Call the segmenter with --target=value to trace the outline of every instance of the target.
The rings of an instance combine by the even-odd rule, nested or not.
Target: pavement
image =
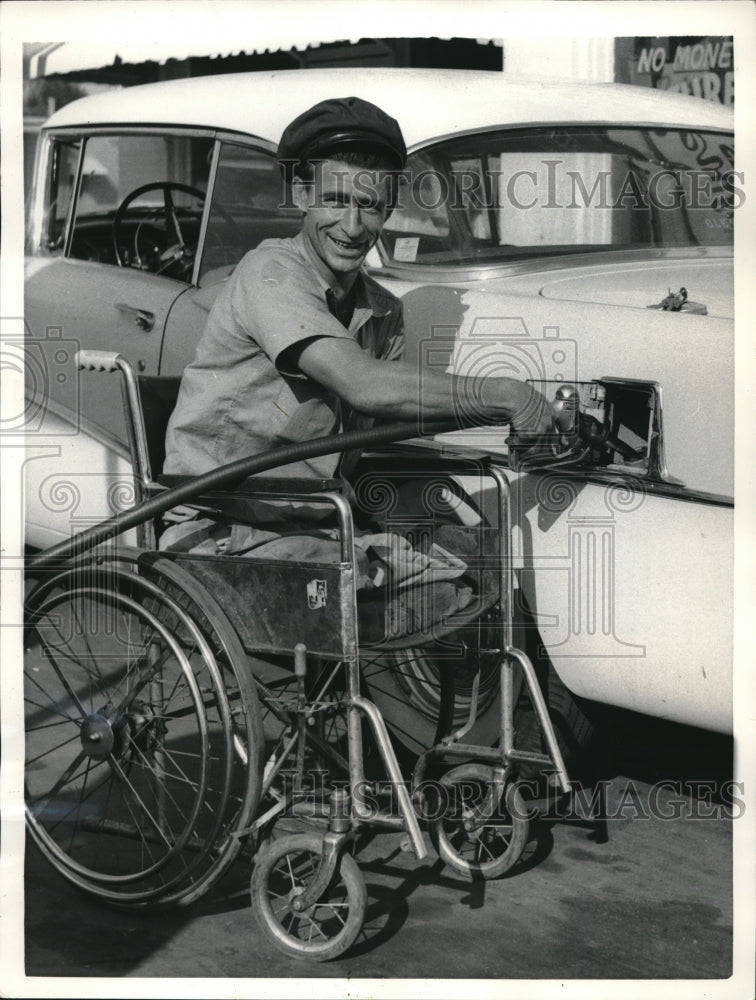
[[[25,974],[34,978],[36,992],[3,995],[57,996],[54,977],[77,977],[78,996],[89,994],[89,977],[107,977],[96,996],[137,995],[122,979],[179,979],[179,996],[198,995],[198,978],[229,996],[286,995],[288,985],[298,987],[298,995],[375,995],[375,983],[363,994],[359,981],[393,980],[408,995],[440,995],[463,996],[461,979],[477,979],[476,996],[505,995],[512,981],[525,981],[512,996],[530,995],[526,988],[588,981],[607,986],[601,996],[620,996],[610,985],[621,980],[641,981],[644,996],[657,981],[687,980],[683,997],[713,996],[733,983],[733,829],[746,820],[740,789],[731,785],[732,740],[617,712],[603,727],[588,770],[580,775],[585,795],[531,825],[531,839],[518,866],[497,881],[473,884],[445,867],[432,849],[421,864],[403,850],[397,833],[370,834],[357,856],[368,886],[368,913],[363,932],[347,954],[326,964],[289,959],[279,954],[259,933],[249,903],[250,862],[239,861],[212,892],[187,908],[156,914],[112,910],[76,891],[46,864],[32,845],[26,851]],[[597,787],[603,796],[601,816],[587,808]],[[276,993],[266,994],[268,977],[278,978]],[[753,996],[751,988],[723,996]]]

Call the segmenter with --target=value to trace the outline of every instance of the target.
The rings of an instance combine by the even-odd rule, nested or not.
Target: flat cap
[[[407,152],[403,136],[398,122],[375,105],[356,97],[330,99],[320,102],[301,114],[288,125],[284,131],[278,148],[279,161],[294,161],[327,157],[329,153],[350,147],[369,147],[385,153],[400,171],[404,168]]]

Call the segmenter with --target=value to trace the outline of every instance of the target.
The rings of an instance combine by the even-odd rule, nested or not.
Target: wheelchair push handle
[[[82,370],[92,371],[115,372],[130,363],[120,353],[83,349],[76,352],[75,357],[77,367]]]

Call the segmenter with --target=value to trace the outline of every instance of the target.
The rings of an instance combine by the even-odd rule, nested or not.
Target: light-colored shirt
[[[177,404],[168,426],[164,473],[194,476],[236,460],[280,446],[372,424],[371,419],[351,411],[332,393],[298,371],[286,368],[287,350],[319,337],[351,338],[374,357],[390,361],[400,357],[403,349],[402,310],[400,301],[362,271],[354,285],[355,308],[347,329],[334,315],[336,298],[324,265],[309,253],[301,234],[291,239],[266,240],[244,257],[214,302],[194,360],[184,371]],[[337,472],[340,455],[333,454],[274,469],[265,474],[330,478]]]

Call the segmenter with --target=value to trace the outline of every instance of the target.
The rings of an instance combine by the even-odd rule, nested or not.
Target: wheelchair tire
[[[234,648],[234,635],[220,618],[198,625],[198,610],[173,565],[139,571],[140,552],[129,549],[116,555],[90,558],[38,584],[28,598],[25,630],[26,782],[27,825],[33,841],[59,873],[87,893],[114,904],[165,905],[192,901],[210,886],[238,852],[239,842],[227,834],[254,811],[259,783],[251,770],[241,807],[232,792],[237,765],[238,729],[225,688],[227,669],[222,658]],[[244,740],[254,744],[254,725],[244,725]]]
[[[219,880],[240,853],[245,840],[242,834],[256,815],[260,800],[264,759],[264,740],[262,719],[253,670],[253,662],[247,655],[236,631],[220,605],[208,590],[181,566],[154,553],[139,553],[139,572],[166,590],[193,619],[208,642],[221,672],[224,693],[230,704],[230,730],[233,750],[231,778],[226,805],[209,851],[203,856],[203,863],[182,886],[179,898],[167,897],[165,903],[186,905],[201,897]],[[211,824],[210,814],[216,807],[209,801],[197,834],[202,835]]]
[[[293,958],[326,961],[340,956],[352,945],[362,928],[366,910],[366,889],[364,880],[357,864],[349,854],[342,853],[330,884],[319,900],[305,911],[295,911],[291,905],[292,900],[310,884],[318,869],[323,846],[322,838],[316,834],[294,834],[270,842],[257,856],[251,882],[252,907],[258,924],[265,936],[279,951]]]
[[[493,768],[479,764],[471,763],[456,767],[441,777],[440,784],[447,794],[440,796],[439,809],[444,813],[429,824],[432,842],[439,856],[453,870],[474,880],[487,880],[496,878],[508,871],[519,859],[528,841],[529,824],[524,803],[516,786],[509,782],[500,796],[496,790]]]

